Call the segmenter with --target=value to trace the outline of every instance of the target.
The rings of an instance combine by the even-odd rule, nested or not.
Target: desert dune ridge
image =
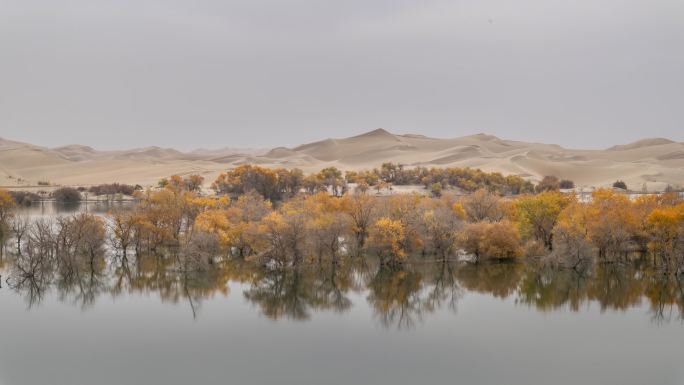
[[[317,141],[290,148],[278,147],[271,149],[242,149],[228,147],[216,150],[201,149],[185,153],[171,148],[149,147],[127,150],[99,151],[85,145],[76,144],[54,148],[48,148],[0,138],[0,185],[13,188],[34,188],[40,184],[85,186],[113,182],[154,186],[159,179],[172,175],[202,174],[209,185],[221,171],[245,164],[255,164],[266,167],[299,168],[306,172],[315,172],[326,167],[336,167],[343,170],[360,170],[376,168],[386,162],[402,164],[408,167],[470,167],[489,172],[518,175],[535,182],[547,175],[573,180],[578,187],[598,187],[609,186],[618,179],[623,180],[633,190],[662,191],[667,185],[684,186],[684,144],[661,138],[643,139],[633,143],[614,146],[604,150],[588,150],[566,149],[556,144],[532,143],[501,139],[493,135],[479,134],[446,139],[432,138],[416,134],[392,134],[382,128],[352,137]]]

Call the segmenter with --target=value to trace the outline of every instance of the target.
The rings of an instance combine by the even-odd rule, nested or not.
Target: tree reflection
[[[681,320],[684,320],[684,277],[675,275],[665,274],[654,272],[649,272],[644,279],[644,287],[645,285],[644,295],[650,302],[651,319],[658,324],[671,321],[673,318]]]
[[[198,317],[203,302],[216,296],[229,296],[232,282],[246,285],[243,296],[269,319],[309,320],[316,311],[343,313],[353,309],[352,294],[363,294],[377,321],[384,327],[411,328],[430,314],[442,310],[456,311],[458,302],[465,292],[472,291],[499,298],[515,297],[516,302],[539,311],[554,311],[563,307],[575,312],[590,304],[595,304],[603,311],[622,311],[646,304],[654,324],[684,319],[684,277],[655,267],[644,259],[638,263],[598,264],[582,269],[561,268],[532,261],[524,263],[464,263],[444,259],[437,261],[411,260],[398,268],[383,266],[372,259],[361,259],[335,263],[323,261],[317,264],[292,268],[270,268],[241,259],[216,261],[204,269],[188,270],[183,257],[176,251],[140,254],[126,257],[111,255],[104,248],[54,248],[50,237],[36,230],[20,250],[5,254],[0,267],[6,287],[20,294],[29,309],[40,304],[51,290],[57,300],[87,309],[101,296],[156,295],[162,302],[187,304],[188,312],[194,317]]]
[[[450,310],[455,312],[457,308],[457,304],[463,293],[463,290],[459,284],[457,278],[457,273],[459,266],[453,262],[443,258],[435,263],[429,263],[425,265],[428,269],[427,276],[431,277],[428,285],[428,292],[423,305],[432,312],[443,307],[447,306]]]
[[[104,259],[100,257],[95,261],[85,263],[77,258],[69,265],[63,262],[58,269],[55,286],[61,300],[67,302],[71,302],[85,308],[92,306],[99,295],[107,291],[106,275],[104,271],[105,265]]]
[[[513,294],[517,290],[523,274],[524,267],[521,263],[497,262],[492,263],[470,264],[465,264],[457,270],[457,277],[460,284],[465,288],[469,290],[493,295],[494,297],[505,298]]]
[[[554,310],[567,304],[572,311],[578,311],[581,305],[586,300],[590,279],[589,275],[570,268],[561,268],[540,267],[527,269],[518,292],[518,303],[534,306],[539,310],[545,311]]]
[[[22,295],[28,309],[40,304],[49,288],[53,278],[54,272],[54,260],[48,256],[30,250],[26,253],[20,253],[10,256],[12,259],[9,275],[6,281],[8,287]]]
[[[312,275],[309,269],[293,268],[295,269],[265,269],[256,276],[250,288],[244,292],[245,298],[257,305],[265,316],[275,320],[283,317],[296,320],[306,320],[310,318],[310,309],[315,302],[315,297],[313,291]]]
[[[317,278],[314,284],[314,307],[321,310],[331,310],[339,313],[347,311],[352,307],[352,303],[346,293],[353,287],[354,283],[353,269],[346,266],[342,266],[337,263],[332,263],[328,264],[322,264],[318,266]]]
[[[644,300],[648,301],[652,319],[656,323],[668,322],[674,318],[683,319],[684,311],[684,277],[666,273],[647,264],[600,264],[584,272],[579,272],[575,270],[544,267],[528,267],[518,293],[518,302],[532,306],[539,310],[548,311],[567,306],[573,311],[579,311],[582,306],[593,302],[597,303],[602,311],[626,310],[640,305]]]
[[[332,311],[340,313],[350,310],[353,304],[346,294],[356,287],[355,274],[357,270],[347,265],[334,263],[322,263],[314,267],[307,268],[303,267],[288,269],[271,269],[263,268],[254,275],[249,289],[244,292],[245,298],[258,306],[266,317],[273,319],[285,318],[296,320],[308,320],[311,316],[311,311]]]
[[[423,310],[423,300],[421,299],[422,275],[415,271],[402,268],[398,269],[382,266],[368,284],[368,295],[367,300],[374,310],[382,325],[386,327],[396,324],[398,328],[409,328],[414,326],[417,319],[421,319]]]
[[[607,265],[601,264],[596,267],[594,277],[591,281],[587,291],[587,295],[589,299],[596,300],[600,305],[602,312],[608,309],[613,310],[625,310],[635,306],[641,302],[644,291],[643,272],[630,265],[612,264]]]

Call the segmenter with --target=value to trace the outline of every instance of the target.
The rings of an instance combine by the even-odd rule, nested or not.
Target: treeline
[[[637,256],[651,256],[654,264],[669,272],[680,273],[684,272],[684,203],[674,194],[653,195],[631,200],[625,195],[607,189],[594,192],[590,203],[578,202],[575,197],[554,190],[512,197],[503,197],[484,188],[462,197],[445,194],[437,198],[405,193],[382,198],[361,190],[341,192],[336,195],[321,191],[310,194],[296,192],[252,175],[236,183],[227,173],[216,181],[232,187],[218,191],[227,195],[202,196],[193,185],[175,177],[161,189],[135,193],[138,201],[133,210],[112,212],[105,223],[109,226],[110,242],[125,258],[132,249],[138,253],[157,252],[169,248],[178,249],[189,267],[206,268],[217,261],[236,258],[280,266],[298,266],[317,261],[330,261],[334,263],[370,254],[378,256],[383,265],[400,266],[410,255],[446,258],[464,253],[474,261],[511,259],[527,256],[542,256],[552,262],[578,268],[595,263],[620,263]],[[30,238],[43,232],[37,230],[38,223],[26,225],[19,216],[13,216],[14,200],[4,191],[0,196],[1,236],[20,238],[26,233],[32,244],[41,243]],[[276,187],[269,191],[293,194],[289,199],[272,202],[254,189],[243,190],[247,187]],[[240,178],[254,171],[255,167],[242,167]],[[62,238],[57,231],[52,238]]]
[[[97,196],[102,196],[106,195],[113,196],[119,194],[124,195],[131,196],[137,191],[143,190],[142,186],[136,185],[134,186],[132,185],[116,183],[109,184],[102,184],[89,187],[87,191]]]
[[[355,183],[357,188],[361,193],[374,188],[379,192],[386,189],[390,191],[393,185],[421,185],[437,196],[441,195],[442,191],[449,188],[456,188],[468,193],[483,189],[503,195],[515,195],[535,192],[535,187],[532,183],[514,175],[504,176],[499,173],[487,173],[478,169],[462,168],[433,168],[417,167],[408,169],[401,165],[386,162],[381,168],[367,171],[349,171],[343,172],[334,167],[326,168],[317,173],[306,175],[299,169],[273,169],[250,165],[243,165],[220,175],[211,187],[218,193],[238,196],[252,190],[272,201],[281,201],[292,197],[302,191],[312,194],[323,191],[329,191],[335,196],[341,196],[348,192],[348,183]]]
[[[346,172],[345,177],[347,182],[364,183],[372,187],[380,183],[387,183],[395,185],[422,185],[427,189],[437,184],[444,188],[458,188],[466,192],[472,192],[483,188],[489,191],[498,193],[502,195],[514,195],[534,192],[534,185],[518,176],[512,175],[506,176],[496,172],[485,172],[478,169],[453,167],[443,168],[435,168],[417,167],[407,168],[401,164],[389,163],[383,163],[379,169],[358,172],[350,171]]]

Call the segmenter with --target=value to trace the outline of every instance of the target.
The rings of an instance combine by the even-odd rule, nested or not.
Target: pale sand
[[[646,183],[648,190],[662,190],[669,184],[677,186],[684,185],[684,144],[660,138],[642,140],[631,144],[615,146],[605,150],[570,150],[557,145],[503,140],[493,136],[481,134],[450,139],[429,138],[419,135],[397,135],[378,129],[359,136],[341,139],[329,139],[292,148],[281,147],[270,150],[243,150],[227,148],[219,150],[199,150],[188,153],[156,147],[121,151],[98,151],[86,146],[74,145],[51,149],[0,139],[0,186],[34,186],[43,180],[58,185],[88,185],[114,182],[152,186],[160,179],[172,175],[202,174],[208,186],[221,171],[246,163],[272,167],[300,168],[307,172],[317,171],[325,167],[334,166],[344,170],[359,170],[379,167],[384,162],[395,162],[409,166],[446,167],[472,167],[484,170],[519,175],[536,182],[546,175],[572,180],[579,186],[595,187],[608,186],[618,179],[624,180],[631,189],[638,190]]]

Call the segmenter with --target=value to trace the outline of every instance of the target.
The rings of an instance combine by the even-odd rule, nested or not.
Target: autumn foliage
[[[399,266],[414,256],[431,256],[443,259],[464,254],[474,261],[515,259],[524,256],[549,257],[575,268],[592,263],[616,263],[648,254],[656,264],[669,271],[684,272],[684,204],[675,193],[642,196],[636,199],[610,189],[596,190],[589,201],[579,201],[574,194],[560,193],[552,179],[536,194],[515,179],[454,169],[406,169],[386,163],[381,170],[343,174],[333,167],[306,176],[299,170],[269,169],[247,164],[220,175],[212,186],[217,195],[206,195],[202,189],[203,179],[199,176],[173,176],[160,183],[161,188],[135,192],[136,204],[132,211],[112,211],[106,221],[97,223],[74,217],[73,227],[83,222],[87,231],[106,227],[112,246],[125,258],[132,252],[156,253],[172,248],[189,258],[188,265],[204,267],[225,259],[240,259],[281,267],[328,261],[336,264],[370,255],[376,255],[384,266]],[[416,177],[427,178],[432,186],[437,175],[444,177],[448,186],[454,183],[463,187],[467,180],[477,180],[488,187],[468,186],[469,194],[458,196],[447,190],[432,195],[408,194],[375,195],[370,184],[414,182]],[[18,237],[26,232],[22,222],[13,222],[14,199],[6,192],[0,189],[0,237],[13,233]],[[349,189],[346,181],[352,180],[363,188]],[[513,190],[529,194],[505,196]],[[105,237],[98,229],[96,239]]]

